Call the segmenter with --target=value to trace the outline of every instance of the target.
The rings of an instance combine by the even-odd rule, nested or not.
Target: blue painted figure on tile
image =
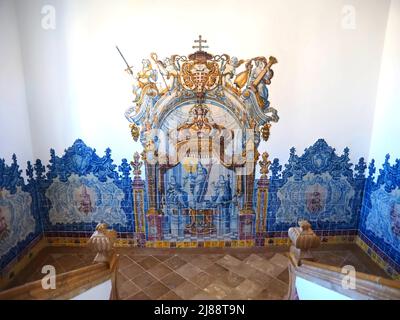
[[[212,203],[215,205],[229,205],[232,200],[232,192],[230,184],[230,176],[228,175],[226,181],[224,176],[220,174],[219,179],[217,182],[212,182],[213,190],[214,188],[214,193],[211,199],[212,199]]]
[[[166,193],[166,203],[168,206],[182,208],[187,208],[188,206],[188,194],[182,188],[181,184],[178,183],[175,176],[171,176],[170,179]]]
[[[186,181],[189,181],[190,191],[192,195],[190,203],[191,207],[194,208],[200,207],[204,199],[204,197],[207,191],[208,185],[208,172],[206,168],[199,161],[193,174],[191,171],[184,179],[186,184]]]
[[[221,174],[216,182],[212,182],[211,184],[213,188],[213,194],[211,198],[210,206],[215,208],[215,212],[220,221],[216,223],[219,226],[217,231],[221,234],[229,234],[231,231],[231,222],[235,217],[230,215],[236,211],[231,208],[233,204],[233,199],[231,186],[230,175],[228,174],[226,178]]]

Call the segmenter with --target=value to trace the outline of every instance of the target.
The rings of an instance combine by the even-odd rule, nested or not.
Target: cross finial
[[[199,51],[203,51],[201,50],[209,47],[207,46],[203,46],[202,43],[207,43],[207,40],[203,40],[201,35],[199,35],[199,39],[198,40],[194,40],[195,43],[197,43],[199,44],[191,47],[194,49],[199,49]]]

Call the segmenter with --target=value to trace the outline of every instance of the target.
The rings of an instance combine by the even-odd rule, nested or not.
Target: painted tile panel
[[[270,168],[271,173],[269,195],[267,227],[267,231],[287,231],[289,227],[297,225],[298,220],[308,219],[315,230],[328,230],[337,231],[345,229],[357,229],[358,218],[365,182],[364,174],[366,167],[363,157],[353,170],[349,158],[349,149],[345,148],[343,153],[340,157],[335,153],[335,149],[329,146],[324,139],[319,139],[314,145],[306,149],[302,156],[296,155],[294,147],[290,151],[290,158],[283,171],[278,159],[274,159]]]

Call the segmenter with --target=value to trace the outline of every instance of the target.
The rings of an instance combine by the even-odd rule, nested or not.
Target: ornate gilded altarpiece
[[[269,92],[268,88],[274,75],[272,67],[278,61],[273,57],[257,57],[245,60],[226,54],[213,55],[204,50],[206,41],[199,36],[193,47],[197,51],[187,56],[175,54],[160,60],[156,53],[150,54],[150,59],[143,59],[141,71],[136,72],[128,65],[127,72],[134,77],[133,94],[133,105],[124,113],[130,124],[132,138],[143,145],[141,157],[136,153],[133,163],[135,177],[133,185],[134,203],[142,204],[134,208],[138,241],[181,241],[253,239],[256,233],[265,231],[266,223],[268,184],[267,174],[269,165],[268,154],[263,154],[260,164],[262,176],[258,183],[258,193],[254,195],[256,166],[260,156],[257,150],[261,139],[268,140],[271,123],[279,120],[276,110],[270,106],[268,99]],[[144,185],[139,176],[141,163],[144,163],[145,171]]]

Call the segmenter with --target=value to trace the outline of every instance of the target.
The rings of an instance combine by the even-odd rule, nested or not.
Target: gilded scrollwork
[[[266,123],[261,127],[260,132],[262,137],[264,141],[268,141],[268,140],[270,136],[270,129],[271,125],[270,123]]]
[[[154,120],[164,111],[160,106],[168,106],[170,103],[160,103],[174,99],[178,102],[194,100],[198,103],[202,103],[208,99],[215,100],[225,104],[230,104],[234,113],[243,114],[243,111],[238,111],[236,105],[238,104],[230,99],[235,98],[247,109],[245,118],[253,118],[258,123],[278,122],[278,117],[275,108],[270,107],[268,87],[271,83],[274,73],[272,66],[277,63],[277,59],[271,55],[268,59],[262,56],[249,59],[241,59],[227,54],[213,55],[204,51],[206,41],[200,37],[196,44],[197,51],[187,56],[174,54],[163,59],[155,53],[150,53],[150,59],[143,59],[141,70],[135,74],[130,67],[126,70],[136,79],[133,86],[134,104],[125,114],[130,123],[152,124],[143,126],[144,131],[155,126]],[[268,126],[264,125],[262,132],[264,139],[268,136]],[[137,131],[133,135],[136,139]]]
[[[205,51],[204,41],[200,36],[195,52],[186,56],[175,54],[163,58],[152,52],[149,59],[143,59],[141,71],[135,73],[129,68],[129,73],[135,77],[133,105],[124,113],[130,124],[131,135],[134,141],[140,140],[144,150],[142,156],[145,163],[164,163],[165,158],[169,165],[176,165],[185,149],[191,152],[195,149],[194,138],[199,138],[200,143],[208,142],[211,136],[224,136],[223,141],[227,146],[234,136],[231,124],[226,126],[223,118],[218,115],[215,121],[211,115],[220,114],[221,110],[227,111],[237,126],[233,129],[250,130],[253,135],[251,141],[243,144],[245,151],[220,157],[219,144],[214,141],[208,148],[220,160],[222,165],[230,170],[243,166],[249,161],[257,164],[260,154],[249,143],[257,147],[262,139],[266,141],[269,139],[271,123],[279,120],[276,109],[270,107],[268,87],[274,75],[272,67],[278,60],[272,56],[268,58],[261,56],[248,59],[244,59],[226,54],[213,55]],[[169,156],[167,150],[161,150],[158,134],[153,134],[153,129],[167,130],[169,139],[171,139],[169,132],[172,125],[177,139],[171,145],[177,152],[177,156]],[[175,122],[165,123],[171,115],[176,115]],[[215,113],[214,104],[220,111]],[[185,110],[179,106],[188,106]],[[238,190],[242,188],[238,183]]]
[[[135,142],[138,141],[140,134],[140,130],[138,126],[134,123],[132,123],[129,125],[132,138]]]

